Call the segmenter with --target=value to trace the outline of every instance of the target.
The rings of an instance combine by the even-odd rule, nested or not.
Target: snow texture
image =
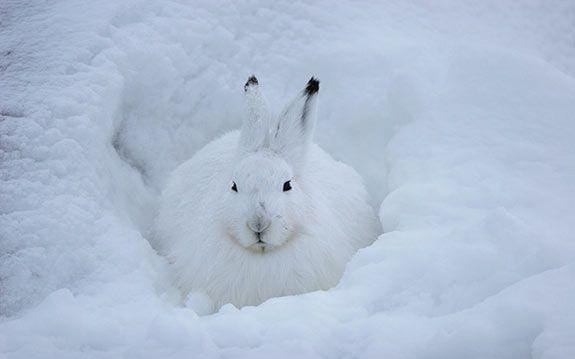
[[[561,359],[575,357],[575,240],[574,236],[575,168],[575,4],[572,0],[462,1],[305,2],[140,0],[87,2],[4,0],[0,5],[0,355],[7,358],[292,358],[529,358]],[[228,305],[212,316],[207,298],[197,294],[180,303],[166,261],[156,254],[147,240],[159,192],[163,189],[169,172],[218,135],[241,126],[243,83],[254,72],[272,108],[278,108],[314,74],[322,80],[316,141],[334,157],[353,166],[364,178],[374,206],[378,206],[384,234],[353,258],[339,284],[331,290],[271,299],[259,306],[237,309]]]

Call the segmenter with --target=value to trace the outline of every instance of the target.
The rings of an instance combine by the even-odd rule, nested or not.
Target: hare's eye
[[[291,181],[286,181],[283,185],[283,190],[284,192],[288,191],[292,189],[291,185]]]
[[[233,191],[238,192],[237,186],[235,182],[233,182],[233,184],[231,188]]]

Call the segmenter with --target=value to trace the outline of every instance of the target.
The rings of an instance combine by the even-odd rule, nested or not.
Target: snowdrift
[[[242,2],[112,1],[82,3],[65,1],[4,2],[0,7],[0,180],[0,353],[6,358],[166,358],[211,357],[514,358],[567,358],[575,356],[575,243],[573,233],[575,190],[575,45],[575,4],[570,1],[484,1],[477,5],[462,1],[357,3]],[[214,137],[239,126],[243,82],[256,72],[272,108],[277,108],[313,74],[322,78],[322,91],[316,140],[335,157],[352,165],[363,175],[386,232],[373,244],[355,255],[338,287],[328,291],[273,299],[261,305],[240,310],[228,305],[216,314],[201,316],[202,297],[183,306],[171,284],[168,266],[147,241],[148,231],[167,174]]]

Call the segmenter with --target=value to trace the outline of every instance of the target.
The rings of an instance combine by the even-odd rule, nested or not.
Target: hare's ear
[[[264,147],[269,147],[269,129],[270,118],[265,101],[260,93],[258,79],[254,76],[250,76],[244,86],[245,98],[245,115],[241,131],[239,146],[241,151],[250,152],[256,151]]]
[[[295,168],[299,169],[305,164],[306,156],[312,138],[316,120],[317,100],[317,96],[319,89],[319,81],[312,77],[308,82],[305,88],[286,108],[280,116],[276,125],[272,130],[270,136],[270,148],[279,154]]]

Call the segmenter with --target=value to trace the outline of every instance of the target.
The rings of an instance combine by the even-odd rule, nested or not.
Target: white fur
[[[350,167],[333,159],[316,145],[310,143],[315,119],[315,95],[303,92],[288,106],[276,123],[270,120],[256,85],[246,86],[248,112],[241,133],[233,132],[213,141],[174,171],[161,198],[159,213],[155,224],[157,238],[163,251],[173,264],[178,284],[184,293],[201,292],[208,294],[218,307],[229,302],[238,307],[259,304],[272,297],[297,294],[332,287],[338,282],[350,258],[358,249],[368,245],[376,238],[379,225],[372,209],[367,202],[367,195],[359,175]],[[284,193],[283,184],[290,179],[292,189]],[[269,226],[258,236],[252,228]],[[307,97],[307,113],[300,112]],[[234,181],[239,192],[230,189]],[[270,127],[263,132],[261,126]],[[259,237],[264,243],[256,243]]]

